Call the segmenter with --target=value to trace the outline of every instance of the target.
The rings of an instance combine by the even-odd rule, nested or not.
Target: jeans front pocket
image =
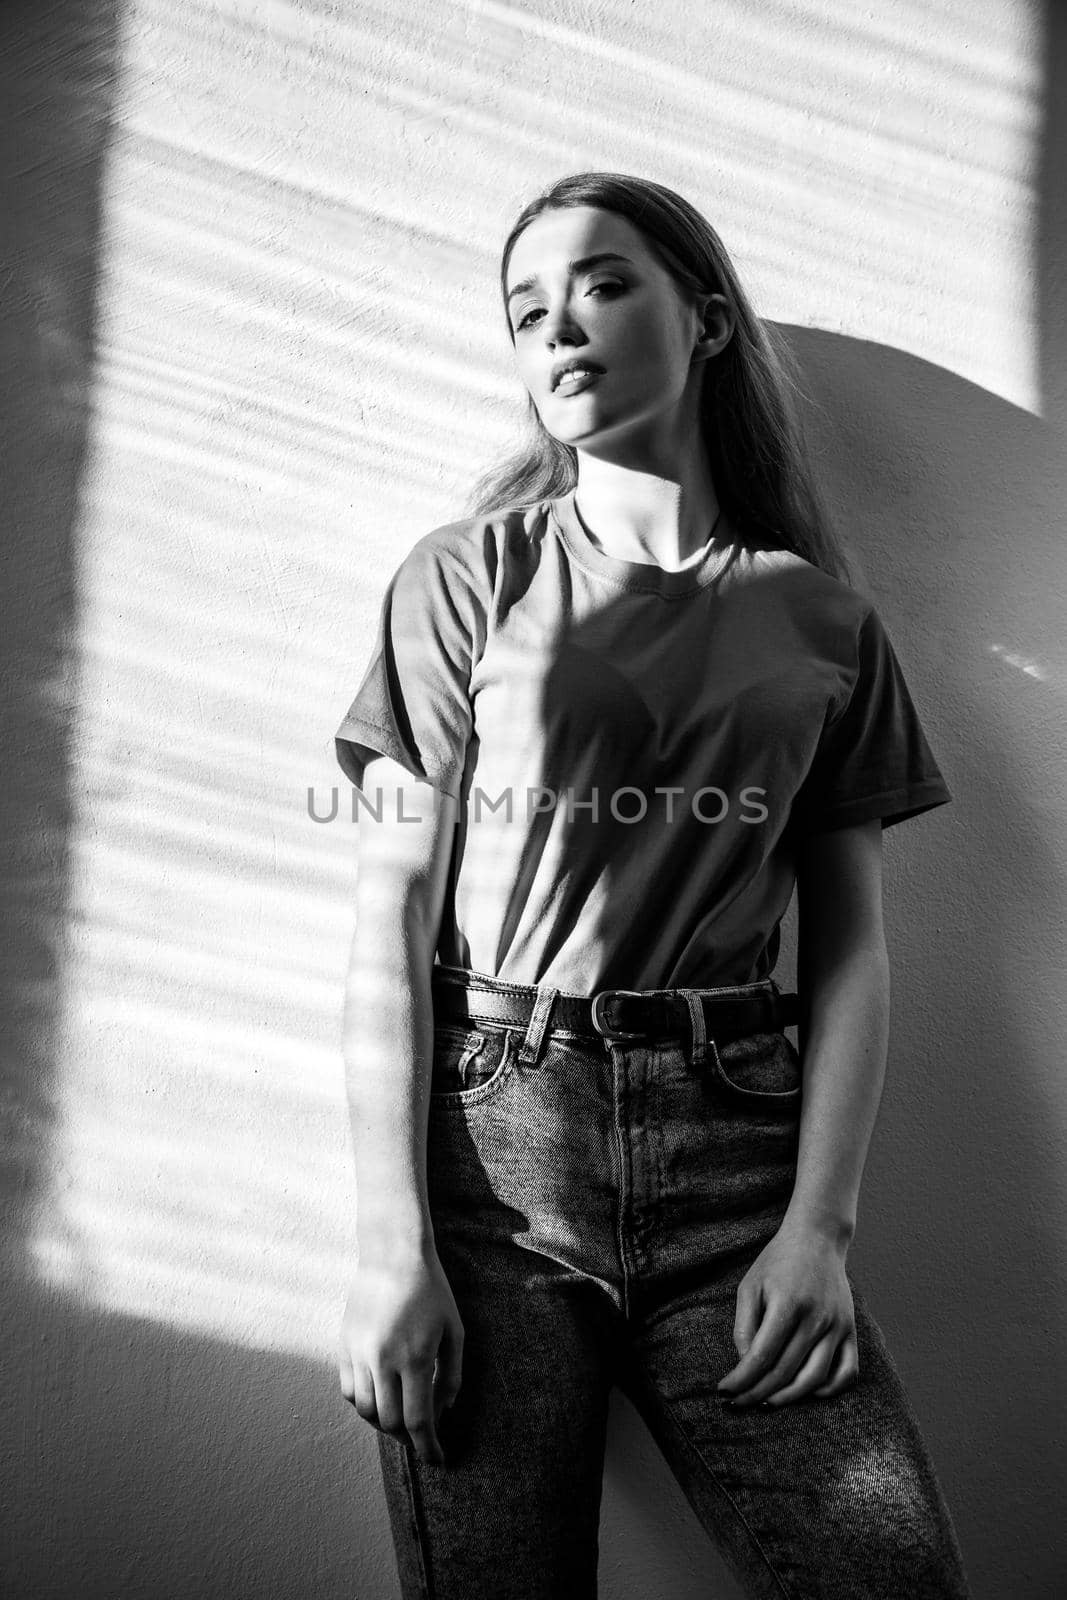
[[[708,1049],[708,1064],[713,1080],[733,1103],[767,1111],[793,1112],[799,1105],[802,1093],[802,1072],[799,1052],[783,1031],[757,1033],[717,1044],[717,1050]]]
[[[435,1023],[432,1072],[430,1089],[431,1103],[437,1105],[466,1105],[487,1099],[500,1087],[510,1072],[515,1056],[515,1030],[494,1024],[473,1021],[469,1024]]]

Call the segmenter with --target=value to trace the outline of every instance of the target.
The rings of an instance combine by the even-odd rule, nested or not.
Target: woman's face
[[[720,314],[711,339],[700,338],[708,324],[699,307],[684,299],[671,276],[649,252],[639,231],[621,216],[592,206],[545,211],[524,230],[514,245],[507,272],[508,312],[519,370],[547,431],[560,441],[585,448],[598,443],[634,442],[640,435],[671,434],[698,403],[703,360],[723,347],[733,331],[724,296],[715,297]],[[555,387],[553,370],[561,361],[584,360],[604,370],[595,378]],[[611,258],[572,266],[588,256],[605,254]]]

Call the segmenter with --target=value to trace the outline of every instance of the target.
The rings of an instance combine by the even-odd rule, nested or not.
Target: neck
[[[574,499],[575,507],[593,542],[607,554],[623,560],[652,562],[666,570],[676,570],[696,558],[710,541],[719,513],[719,504],[709,466],[704,457],[679,471],[663,472],[625,467],[578,452],[579,474]]]

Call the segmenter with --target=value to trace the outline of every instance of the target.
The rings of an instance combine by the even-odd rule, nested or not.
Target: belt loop
[[[532,1067],[537,1064],[541,1049],[543,1036],[548,1026],[553,1008],[560,991],[555,987],[538,985],[536,997],[518,1057],[523,1066]]]
[[[690,1013],[692,1036],[692,1063],[695,1070],[702,1071],[706,1064],[708,1051],[715,1048],[714,1041],[708,1041],[706,1034],[706,1020],[702,1002],[699,992],[690,988],[683,988],[678,991],[684,997]]]

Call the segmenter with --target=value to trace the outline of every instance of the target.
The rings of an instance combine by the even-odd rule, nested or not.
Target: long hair
[[[507,275],[513,247],[526,226],[546,210],[588,205],[620,214],[639,230],[648,246],[686,297],[723,293],[735,312],[734,334],[719,355],[705,363],[700,402],[703,431],[718,500],[742,541],[757,547],[790,550],[849,585],[852,580],[846,557],[837,540],[811,471],[793,394],[803,395],[796,360],[782,336],[755,314],[719,234],[691,204],[671,190],[652,181],[620,173],[586,172],[559,179],[523,209],[504,244],[500,272],[500,287],[509,339],[516,341],[507,316]],[[528,394],[525,439],[502,460],[483,473],[471,490],[467,513],[477,516],[506,507],[528,507],[569,492],[578,483],[577,450],[549,434]]]

